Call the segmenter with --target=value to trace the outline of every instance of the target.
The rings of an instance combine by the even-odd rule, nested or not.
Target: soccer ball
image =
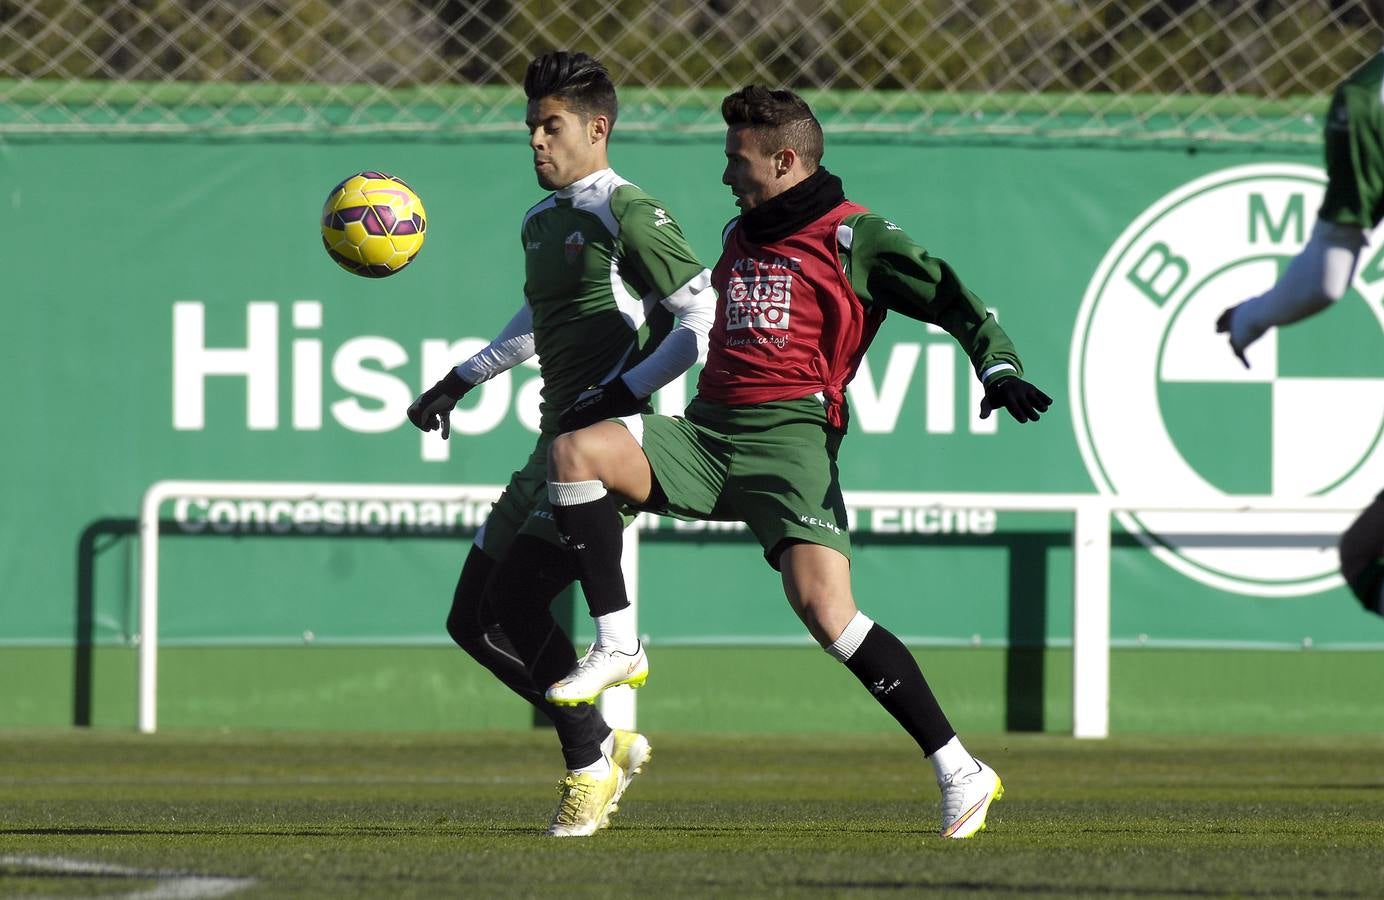
[[[365,277],[378,278],[395,274],[411,263],[423,244],[427,227],[426,213],[419,197],[403,179],[377,171],[364,171],[349,177],[332,189],[323,208],[321,230],[324,245],[331,258],[348,271]]]

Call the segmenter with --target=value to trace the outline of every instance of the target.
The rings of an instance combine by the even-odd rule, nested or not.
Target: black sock
[[[844,664],[914,739],[929,757],[956,735],[912,654],[900,640],[885,628],[876,623],[871,625],[862,642]]]
[[[553,509],[558,530],[574,560],[591,616],[595,617],[621,610],[629,606],[621,563],[623,540],[623,523],[612,497],[606,494],[595,500],[568,506],[554,505]]]
[[[566,674],[577,661],[570,640],[562,633],[548,608],[552,601],[571,581],[571,572],[531,562],[536,554],[546,554],[545,547],[560,556],[561,551],[538,539],[523,537],[516,540],[505,563],[497,563],[477,548],[472,548],[459,579],[446,627],[456,643],[510,689],[542,712],[555,726],[568,770],[587,766],[600,758],[600,744],[611,731],[593,705],[555,706],[543,696],[548,684]],[[518,648],[501,625],[494,606],[497,597],[492,580],[497,572],[507,577],[508,595],[528,597],[522,605],[529,611],[519,621],[537,620],[535,630],[545,630],[545,623],[560,634],[559,644],[566,646],[569,659],[556,652],[552,665],[562,668],[558,675],[541,685],[532,676]],[[506,562],[517,555],[522,562],[518,566]],[[540,547],[535,548],[526,543],[531,540]],[[518,573],[530,573],[527,581]]]

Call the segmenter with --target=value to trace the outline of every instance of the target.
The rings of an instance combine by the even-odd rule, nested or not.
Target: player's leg
[[[628,601],[621,562],[623,547],[623,526],[616,495],[639,504],[648,499],[653,477],[642,449],[626,427],[608,420],[577,432],[561,435],[554,441],[549,454],[549,495],[558,530],[574,561],[596,629],[596,641],[581,662],[557,671],[535,670],[536,682],[552,674],[548,696],[560,703],[590,703],[605,688],[619,684],[642,687],[649,668],[638,638],[634,612]]]
[[[499,560],[508,552],[542,490],[546,447],[540,442],[524,466],[515,472],[478,533],[466,558],[456,585],[446,623],[447,632],[458,645],[509,688],[531,703],[541,700],[541,690],[534,684],[488,601],[488,587]]]
[[[558,671],[565,671],[576,658],[570,640],[551,613],[551,602],[572,583],[572,574],[564,553],[555,545],[522,533],[512,542],[504,557],[494,566],[480,604],[480,620],[492,623],[483,629],[481,641],[488,644],[492,641],[501,649],[483,653],[482,665],[503,655],[503,663],[492,668],[504,683],[544,713],[554,723],[569,771],[593,764],[601,755],[600,745],[611,731],[594,707],[560,708],[547,701],[531,667],[538,656],[556,654]]]
[[[781,571],[786,597],[815,639],[836,659],[844,664],[877,700],[906,730],[932,762],[942,794],[944,836],[966,837],[983,827],[989,805],[1003,790],[993,771],[973,759],[957,737],[912,654],[896,636],[858,610],[851,590],[849,520],[837,479],[836,455],[842,435],[826,428],[820,407],[785,404],[763,412],[766,428],[752,435],[737,438],[726,494],[739,498],[737,512],[764,546],[768,561]]]
[[[623,524],[617,507],[616,494],[638,505],[648,498],[653,482],[650,466],[639,444],[624,425],[609,421],[555,438],[549,453],[549,495],[559,530],[573,554],[592,617],[596,619],[597,648],[631,654],[637,651],[637,636],[620,566]]]
[[[537,685],[554,676],[535,675],[542,672],[564,673],[577,663],[571,639],[551,614],[551,601],[573,581],[570,557],[554,542],[521,532],[497,566],[488,584],[487,601],[498,617],[501,629],[510,638],[537,697],[535,705],[551,719],[560,739],[567,772],[558,786],[562,796],[547,833],[554,836],[588,836],[608,825],[622,795],[648,755],[648,741],[635,733],[613,733],[593,705],[557,706],[546,699]],[[628,747],[642,745],[642,758],[630,763]],[[616,743],[618,738],[626,752],[624,761],[616,758]]]
[[[896,636],[858,610],[851,594],[848,559],[833,547],[799,541],[787,541],[778,556],[784,589],[791,606],[820,645],[852,672],[887,711],[897,719],[928,757],[935,757],[957,737],[911,652]],[[970,762],[969,754],[959,759],[934,760],[940,782],[955,769]]]
[[[827,652],[844,664],[881,705],[901,724],[932,762],[942,796],[942,836],[953,838],[966,838],[984,828],[990,804],[1004,793],[1002,784],[992,769],[970,755],[947,719],[912,653],[896,636],[858,610],[850,592],[848,559],[833,548],[802,542],[788,544],[778,555],[785,591],[796,613]]]
[[[718,461],[699,445],[699,430],[684,419],[652,415],[603,423],[555,439],[550,454],[550,495],[559,532],[576,561],[581,583],[597,627],[598,641],[576,667],[553,683],[546,696],[558,703],[589,703],[608,687],[620,684],[643,685],[649,666],[636,634],[621,568],[623,537],[614,495],[639,507],[667,509],[682,516],[706,518],[719,493]]]
[[[465,561],[455,589],[446,625],[448,633],[458,645],[514,692],[540,708],[550,706],[542,696],[543,686],[536,685],[503,627],[491,600],[490,584],[501,560],[509,554],[522,530],[528,525],[533,510],[545,492],[547,441],[540,439],[523,467],[513,473],[509,482],[489,513]],[[537,578],[531,588],[533,593],[546,595],[542,602],[544,609],[564,586]],[[592,728],[599,732],[597,740],[606,736],[603,722]]]
[[[1384,616],[1384,491],[1361,513],[1342,535],[1339,547],[1341,571],[1348,584],[1366,610]]]
[[[502,624],[495,588],[496,577],[504,578],[507,595],[522,597],[533,628],[547,634],[545,625],[556,626],[550,610],[551,601],[573,581],[573,572],[560,549],[550,513],[545,512],[547,439],[540,439],[525,466],[515,472],[482,528],[461,572],[446,626],[455,641],[502,682],[542,712],[553,723],[560,742],[568,774],[562,785],[564,796],[552,829],[553,834],[590,834],[584,821],[573,822],[573,796],[589,802],[577,805],[577,814],[600,792],[590,790],[591,770],[600,768],[598,786],[618,788],[609,799],[610,806],[652,753],[646,739],[637,733],[612,731],[594,707],[558,708],[542,695],[547,683],[536,685],[522,654]],[[622,770],[618,780],[611,777],[611,766],[604,759],[613,759]],[[592,815],[600,826],[608,821],[610,808]],[[575,657],[565,633],[559,643],[566,646],[569,659]],[[525,616],[510,617],[510,628],[518,622],[531,626]]]
[[[551,614],[551,601],[574,581],[570,555],[557,545],[550,519],[531,519],[549,524],[520,532],[490,579],[488,597],[499,618],[503,632],[512,637],[515,654],[522,660],[533,684],[548,684],[577,664],[571,639]],[[562,796],[548,832],[555,836],[587,836],[608,825],[625,790],[653,753],[648,739],[637,732],[611,729],[591,704],[558,706],[540,695],[535,705],[546,713],[558,731],[568,772],[559,786]]]
[[[568,770],[582,769],[600,758],[602,742],[610,743],[612,731],[593,706],[558,707],[548,701],[505,628],[497,606],[496,574],[505,578],[503,595],[523,597],[521,615],[508,618],[511,630],[517,621],[528,628],[526,617],[537,621],[533,629],[545,634],[554,629],[561,631],[550,611],[552,600],[573,581],[569,568],[546,558],[561,553],[552,545],[521,534],[511,542],[502,563],[498,563],[474,544],[462,570],[447,621],[448,633],[458,645],[510,689],[542,712],[554,724]],[[565,633],[557,645],[567,647],[567,656],[556,663],[559,673],[567,671],[575,657]]]
[[[531,703],[541,699],[541,695],[486,601],[486,587],[497,563],[484,550],[473,544],[465,561],[455,589],[446,624],[447,632],[456,644],[513,691]]]

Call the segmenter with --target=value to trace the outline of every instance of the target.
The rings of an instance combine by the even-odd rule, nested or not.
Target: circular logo
[[[1077,320],[1070,368],[1072,407],[1080,453],[1100,493],[1197,501],[1244,495],[1338,499],[1347,507],[1364,506],[1384,485],[1384,230],[1377,228],[1360,257],[1350,291],[1334,308],[1293,325],[1272,329],[1248,349],[1246,370],[1214,326],[1221,311],[1272,287],[1309,237],[1326,187],[1322,170],[1304,165],[1270,164],[1228,168],[1187,183],[1157,201],[1129,226],[1105,255],[1087,289]],[[1244,513],[1119,513],[1120,522],[1172,567],[1210,586],[1262,597],[1312,594],[1337,585],[1335,541],[1352,514]]]

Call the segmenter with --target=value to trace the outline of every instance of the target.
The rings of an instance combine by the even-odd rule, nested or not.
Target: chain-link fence
[[[1326,96],[1335,83],[1381,47],[1369,0],[847,0],[823,3],[806,0],[662,0],[473,0],[0,0],[0,134],[141,133],[406,132],[453,136],[517,127],[524,67],[534,54],[560,46],[586,50],[606,61],[622,91],[621,129],[664,134],[719,130],[719,99],[727,90],[751,82],[790,86],[806,94],[834,134],[1103,139],[1287,142],[1316,140]]]

